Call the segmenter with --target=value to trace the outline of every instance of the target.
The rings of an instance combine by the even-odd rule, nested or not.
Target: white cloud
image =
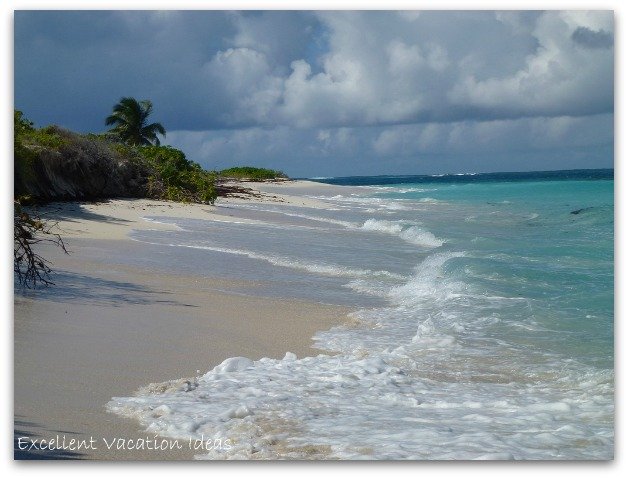
[[[302,128],[370,125],[509,118],[528,116],[577,116],[611,111],[613,99],[613,50],[580,48],[572,37],[577,28],[591,28],[591,32],[612,35],[612,12],[546,12],[540,15],[514,12],[451,14],[450,23],[428,13],[409,20],[406,15],[394,15],[387,12],[324,12],[317,15],[327,32],[328,48],[313,59],[299,58],[290,62],[290,68],[282,74],[275,66],[278,61],[270,56],[277,50],[259,38],[260,26],[241,19],[238,33],[233,41],[241,47],[217,53],[216,75],[225,94],[236,94],[230,124],[275,124],[294,125]],[[466,44],[459,38],[458,23],[468,37]],[[267,17],[261,31],[268,32],[273,18]],[[499,44],[512,46],[513,55]]]
[[[546,116],[583,115],[611,111],[613,102],[613,50],[585,50],[578,48],[571,38],[573,33],[580,25],[612,29],[612,13],[596,13],[591,15],[581,12],[548,12],[539,17],[531,34],[538,40],[539,46],[536,52],[526,58],[525,63],[515,74],[504,77],[495,77],[479,80],[472,75],[465,75],[449,92],[448,97],[453,105],[477,107],[485,111],[486,116]]]
[[[223,98],[227,103],[227,108],[223,117],[228,124],[234,124],[251,121],[260,123],[268,121],[281,94],[281,79],[273,76],[265,54],[249,48],[241,47],[217,52],[212,60],[203,67],[203,76],[212,87],[218,87],[223,94]]]
[[[316,129],[280,127],[200,132],[173,131],[168,134],[168,142],[186,151],[191,158],[211,168],[220,169],[237,164],[247,164],[284,169],[290,174],[330,175],[373,174],[394,171],[421,174],[425,172],[461,172],[470,169],[468,158],[475,158],[475,170],[524,170],[552,167],[553,162],[561,167],[612,167],[613,114],[586,117],[524,118],[515,120],[471,121],[396,126]],[[515,161],[524,151],[526,158]]]

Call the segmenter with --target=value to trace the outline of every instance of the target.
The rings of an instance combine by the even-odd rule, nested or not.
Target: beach
[[[42,253],[52,264],[56,285],[15,294],[15,438],[26,437],[41,439],[95,439],[95,444],[89,450],[22,451],[15,456],[27,458],[54,458],[158,460],[191,459],[195,453],[182,441],[183,449],[165,450],[133,449],[133,440],[152,439],[156,434],[143,432],[140,424],[105,411],[105,406],[111,397],[130,395],[141,386],[179,377],[190,377],[210,369],[229,357],[244,356],[254,360],[264,357],[281,358],[289,351],[300,357],[317,354],[311,339],[315,332],[346,321],[347,308],[308,301],[271,298],[249,295],[246,291],[258,287],[254,282],[213,279],[211,269],[204,275],[177,274],[116,264],[102,259],[122,254],[142,256],[142,244],[129,240],[128,231],[145,229],[174,230],[173,226],[141,219],[150,214],[199,219],[215,213],[213,206],[144,200],[114,200],[100,203],[54,203],[43,208],[44,215],[55,220],[70,253],[66,255],[52,247],[42,248]],[[114,438],[123,438],[122,449],[108,448]],[[275,201],[290,201],[290,196],[269,198]],[[264,188],[272,193],[273,185]],[[95,250],[101,259],[94,259]]]
[[[83,451],[78,457],[110,459],[363,460],[610,460],[614,455],[613,174],[609,170],[435,176],[330,178],[331,185],[305,181],[245,184],[259,191],[251,198],[220,198],[214,206],[143,200],[113,200],[100,203],[51,203],[42,212],[59,226],[71,254],[56,249],[41,250],[52,263],[56,285],[15,296],[15,409],[17,434],[45,438],[96,437],[99,449]],[[153,450],[156,438],[182,448]],[[104,445],[118,436],[115,451]]]
[[[617,237],[615,201],[622,197],[614,182],[620,142],[615,134],[620,71],[615,67],[621,18],[613,9],[482,10],[380,10],[38,10],[30,4],[8,10],[9,103],[13,105],[13,161],[4,161],[13,197],[14,248],[13,321],[14,460],[55,459],[149,461],[578,461],[615,460],[616,400],[616,297]]]

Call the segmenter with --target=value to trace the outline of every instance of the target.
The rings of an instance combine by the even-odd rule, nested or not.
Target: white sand
[[[172,229],[173,226],[145,221],[142,216],[159,215],[172,217],[203,218],[215,213],[216,207],[145,200],[113,200],[102,203],[56,203],[43,208],[46,214],[57,219],[59,229],[73,253],[68,257],[52,247],[42,251],[61,275],[56,285],[41,291],[15,297],[15,402],[16,436],[84,438],[94,437],[99,449],[81,453],[76,458],[149,460],[191,459],[194,453],[187,449],[164,452],[144,451],[107,451],[102,438],[153,438],[140,430],[137,424],[106,412],[104,406],[114,396],[127,396],[146,384],[195,375],[198,369],[203,373],[230,356],[246,356],[254,360],[265,356],[280,358],[289,350],[300,356],[318,353],[311,346],[315,331],[330,328],[346,319],[347,308],[300,301],[245,296],[230,289],[254,286],[240,282],[158,273],[94,261],[91,256],[94,247],[115,253],[126,247],[141,252],[141,247],[125,237],[133,229]],[[288,189],[325,187],[315,183],[293,182],[261,186],[273,201],[306,202],[310,200],[282,193]],[[222,199],[221,203],[238,202],[242,199]],[[55,452],[58,457],[71,456]]]
[[[176,230],[175,226],[147,221],[142,218],[146,216],[158,216],[194,219],[207,219],[218,212],[218,207],[209,205],[177,203],[177,202],[140,199],[115,199],[97,203],[52,203],[39,209],[45,216],[58,223],[57,232],[66,238],[113,239],[117,240],[124,239],[131,230],[144,230],[148,229],[165,230]],[[264,193],[262,197],[253,201],[273,202],[312,207],[327,207],[325,203],[313,199],[289,194],[290,191],[307,191],[312,195],[320,194],[325,188],[333,186],[306,181],[291,181],[278,183],[244,183],[244,186]],[[232,198],[218,198],[216,205],[223,205],[252,202],[252,199]]]

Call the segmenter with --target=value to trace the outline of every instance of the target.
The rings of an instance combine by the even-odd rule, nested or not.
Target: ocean
[[[214,220],[175,219],[153,216],[148,220],[177,224],[177,231],[134,231],[130,236],[154,251],[156,265],[170,270],[253,281],[259,286],[244,292],[351,306],[350,322],[316,334],[314,346],[326,352],[314,357],[297,357],[288,350],[283,360],[235,357],[183,384],[147,388],[134,397],[116,397],[107,405],[110,411],[138,419],[149,431],[174,438],[229,440],[229,447],[206,451],[197,458],[274,458],[462,460],[473,459],[613,459],[614,452],[614,170],[572,171],[421,176],[387,176],[314,179],[329,186],[305,190],[307,198],[318,201],[319,207],[266,202],[219,206]]]

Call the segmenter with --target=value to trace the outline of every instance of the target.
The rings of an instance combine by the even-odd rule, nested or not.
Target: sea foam
[[[404,279],[403,275],[384,270],[358,269],[339,265],[307,261],[293,258],[263,254],[248,250],[236,249],[201,244],[175,243],[162,244],[145,241],[140,241],[148,244],[197,249],[218,252],[235,255],[244,256],[253,259],[261,260],[277,266],[293,269],[302,270],[318,274],[337,277],[386,277],[399,280]]]
[[[395,235],[407,242],[416,245],[427,248],[435,248],[443,245],[444,241],[436,237],[431,232],[414,225],[407,226],[407,222],[401,221],[390,221],[373,219],[369,219],[361,227],[362,230],[380,232]]]
[[[283,359],[234,357],[194,378],[149,386],[132,397],[116,397],[107,405],[110,411],[137,419],[148,431],[172,437],[229,439],[234,446],[197,455],[202,459],[309,458],[334,459],[613,459],[614,372],[600,357],[582,354],[584,348],[600,347],[593,339],[613,312],[589,303],[600,298],[574,292],[574,303],[558,303],[564,293],[600,288],[599,276],[591,275],[593,255],[603,249],[597,237],[591,242],[591,225],[579,231],[584,217],[568,214],[572,209],[546,195],[537,200],[553,212],[564,233],[558,237],[555,223],[542,237],[544,222],[528,220],[532,211],[514,196],[506,206],[494,198],[454,202],[467,190],[457,187],[449,198],[439,185],[439,200],[421,197],[412,201],[342,195],[324,200],[343,209],[336,214],[281,205],[275,209],[286,216],[321,222],[315,233],[293,229],[288,218],[276,222],[286,230],[261,244],[246,238],[269,231],[258,224],[246,224],[195,242],[183,231],[171,245],[236,255],[310,273],[312,287],[329,282],[328,276],[338,277],[342,292],[371,300],[351,312],[347,323],[315,334],[314,342],[321,355],[299,358],[288,352]],[[584,326],[595,323],[583,344],[576,322],[581,319]],[[612,280],[612,229],[608,227],[610,268],[602,269]],[[571,257],[581,244],[591,244],[584,257]],[[577,274],[585,276],[586,289],[578,289]],[[556,250],[557,238],[573,246]],[[612,221],[612,209],[599,221]],[[526,191],[524,201],[538,198]],[[515,196],[517,185],[505,185]],[[553,255],[563,252],[563,260],[555,261]],[[480,219],[464,222],[472,214]],[[571,340],[576,348],[564,346]]]
[[[300,358],[289,352],[282,360],[266,358],[254,361],[243,357],[229,358],[206,373],[180,385],[153,386],[132,397],[116,397],[106,406],[110,411],[137,419],[150,432],[183,439],[204,437],[231,442],[229,449],[213,449],[196,457],[203,459],[488,459],[523,459],[606,458],[614,436],[598,421],[612,412],[612,403],[591,399],[612,393],[612,375],[574,364],[555,372],[554,381],[535,378],[551,368],[538,357],[529,365],[516,350],[504,348],[494,361],[495,345],[474,343],[468,328],[457,323],[470,297],[463,284],[444,278],[446,264],[464,257],[459,253],[436,253],[424,260],[404,285],[389,290],[390,306],[354,312],[354,322],[316,335],[317,347],[336,353]],[[504,386],[513,380],[517,385],[512,393],[505,393]]]

